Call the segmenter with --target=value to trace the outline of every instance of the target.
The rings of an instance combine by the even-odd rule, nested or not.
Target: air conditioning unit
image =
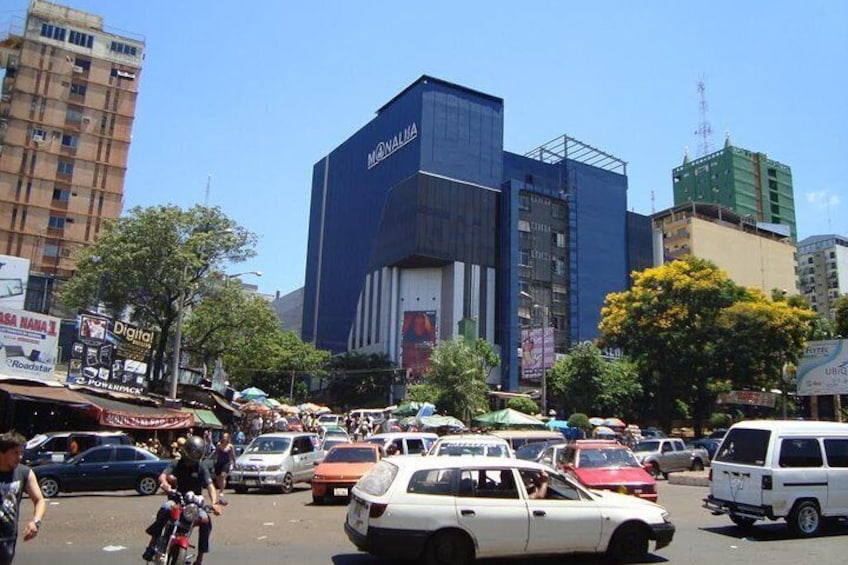
[[[73,72],[77,74],[82,74],[84,71],[83,67],[76,65],[73,68]]]
[[[42,143],[46,140],[43,133],[34,133],[32,136],[32,141],[35,143]]]

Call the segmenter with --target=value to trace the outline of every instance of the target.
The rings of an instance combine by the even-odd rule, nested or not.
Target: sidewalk
[[[690,486],[708,487],[709,483],[708,476],[709,472],[709,468],[702,471],[690,471],[669,473],[668,484],[674,484]]]

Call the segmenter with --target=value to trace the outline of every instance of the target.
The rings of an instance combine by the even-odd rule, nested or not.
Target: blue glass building
[[[302,329],[303,339],[334,352],[352,351],[385,353],[402,366],[418,370],[426,365],[421,346],[462,335],[485,338],[496,346],[504,362],[492,379],[506,390],[518,389],[521,328],[535,324],[553,326],[556,353],[566,353],[571,344],[596,338],[601,306],[607,293],[627,288],[629,259],[626,164],[613,156],[564,136],[523,155],[503,151],[503,99],[424,75],[379,109],[376,117],[314,166]]]

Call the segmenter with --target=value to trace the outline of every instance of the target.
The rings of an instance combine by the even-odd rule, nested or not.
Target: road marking
[[[261,525],[265,526],[273,526],[276,524],[273,522],[266,522]]]
[[[103,551],[110,552],[114,552],[121,551],[127,549],[127,547],[123,546],[111,546],[113,545],[102,547]]]

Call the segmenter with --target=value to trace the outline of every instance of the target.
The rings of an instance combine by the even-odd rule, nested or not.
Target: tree
[[[530,415],[535,415],[539,413],[539,405],[530,398],[522,397],[514,397],[507,400],[506,407]]]
[[[582,413],[574,413],[569,416],[568,421],[568,426],[573,428],[577,428],[581,430],[585,433],[590,431],[592,427],[590,423],[589,418],[586,414]]]
[[[113,316],[128,315],[132,322],[159,330],[153,358],[153,379],[163,374],[164,358],[181,302],[186,311],[197,305],[205,290],[208,276],[219,274],[225,263],[238,263],[254,255],[255,236],[224,215],[220,209],[198,206],[186,211],[171,205],[146,208],[134,208],[125,216],[113,222],[107,221],[94,244],[84,248],[75,257],[77,271],[64,287],[60,297],[65,307],[74,310],[89,309],[100,301]]]
[[[405,400],[415,402],[427,402],[436,405],[439,395],[439,389],[432,384],[424,383],[407,385]]]
[[[396,366],[386,354],[375,354],[348,353],[332,357],[329,364],[328,391],[331,404],[345,408],[355,408],[382,407],[387,404],[390,388],[397,377],[398,371]]]
[[[461,337],[453,340],[443,341],[433,349],[430,359],[431,367],[425,381],[439,391],[436,405],[441,413],[454,416],[467,422],[479,411],[485,411],[488,407],[486,377],[491,367],[500,363],[499,358],[487,344],[481,344],[479,340],[470,346]]]
[[[619,359],[605,363],[605,370],[601,376],[600,391],[596,399],[596,413],[623,418],[626,421],[631,421],[640,417],[639,408],[643,395],[643,390],[637,366],[629,360]]]
[[[837,298],[834,304],[835,315],[834,316],[835,333],[843,338],[848,338],[848,294],[843,294]]]

